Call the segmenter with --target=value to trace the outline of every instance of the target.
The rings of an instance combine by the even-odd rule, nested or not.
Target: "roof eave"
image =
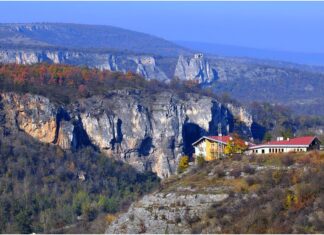
[[[309,143],[308,145],[261,145],[249,147],[249,149],[265,148],[294,148],[299,147],[303,148],[305,147],[309,147]]]
[[[192,144],[193,146],[200,142],[201,140],[206,139],[210,140],[211,141],[221,143],[225,145],[228,143],[221,141],[210,138],[206,136],[204,136],[202,137],[193,143]]]

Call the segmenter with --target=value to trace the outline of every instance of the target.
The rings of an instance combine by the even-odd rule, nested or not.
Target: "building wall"
[[[206,143],[204,140],[202,141],[196,145],[194,147],[195,151],[195,155],[196,157],[202,155],[205,159],[206,157]]]
[[[316,137],[315,139],[310,145],[308,149],[309,150],[320,150],[320,147],[321,143]]]
[[[205,140],[206,144],[206,156],[205,160],[208,161],[209,161],[213,160],[217,158],[217,143],[216,145],[212,142],[208,140]]]
[[[257,154],[267,154],[272,153],[270,154],[280,153],[297,152],[306,152],[307,150],[307,148],[303,147],[289,147],[275,148],[263,147],[265,148],[260,148],[252,150],[252,153]]]
[[[219,157],[218,150],[218,143],[206,139],[202,141],[195,146],[194,147],[195,151],[195,155],[197,158],[200,154],[201,155],[205,158],[206,161],[211,161],[217,159],[218,155]],[[222,147],[220,149],[220,154],[222,154],[225,147],[225,145],[221,144]]]

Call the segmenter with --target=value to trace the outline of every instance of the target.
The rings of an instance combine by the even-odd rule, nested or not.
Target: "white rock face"
[[[162,178],[167,177],[176,172],[179,159],[185,153],[190,153],[191,144],[203,135],[216,133],[218,125],[221,124],[224,134],[232,128],[232,113],[224,106],[211,98],[194,94],[189,94],[185,97],[180,97],[170,92],[162,92],[151,94],[138,90],[115,90],[104,96],[95,96],[85,99],[81,99],[77,102],[66,107],[60,107],[51,103],[48,99],[41,96],[27,94],[23,95],[12,93],[6,93],[0,94],[0,120],[5,117],[5,125],[13,131],[23,131],[42,142],[57,144],[63,149],[76,148],[91,144],[110,157],[118,159],[130,164],[140,171],[151,170]],[[246,123],[246,130],[250,131],[250,119],[243,119]]]
[[[213,70],[210,66],[207,60],[206,61],[203,55],[204,54],[196,54],[191,58],[185,58],[184,56],[180,55],[177,63],[174,76],[177,77],[182,80],[196,80],[200,83],[208,84],[208,83],[212,82],[215,78],[215,76]]]
[[[115,124],[113,119],[108,118],[107,114],[105,113],[98,117],[93,117],[92,118],[91,113],[82,113],[81,116],[82,122],[84,127],[92,142],[101,149],[109,149],[110,147],[110,142],[114,137],[113,135],[115,131]]]
[[[104,70],[117,71],[125,73],[129,71],[136,73],[148,79],[157,79],[161,81],[169,81],[174,76],[182,80],[195,80],[203,84],[208,84],[217,78],[216,70],[212,68],[202,54],[196,54],[191,58],[187,58],[183,56],[179,56],[177,64],[176,63],[174,74],[173,71],[167,76],[163,69],[157,65],[156,60],[153,56],[145,55],[121,55],[109,53],[82,52],[78,51],[62,50],[34,49],[36,50],[28,49],[21,50],[19,49],[2,49],[0,52],[0,63],[11,63],[24,64],[47,63],[62,64],[83,65]]]
[[[116,55],[109,53],[94,53],[88,52],[48,50],[27,50],[20,50],[9,49],[5,50],[0,50],[0,63],[32,64],[45,62],[49,63],[60,64],[85,65],[103,70],[118,71],[125,73],[129,71],[135,72],[148,79],[156,79],[164,81],[168,80],[168,78],[164,72],[156,65],[155,58],[152,56],[144,56]]]
[[[163,81],[168,80],[168,79],[164,72],[160,70],[156,64],[154,57],[150,56],[139,56],[135,57],[129,57],[128,58],[133,60],[137,65],[136,73],[140,74],[141,75],[146,78],[158,78]]]
[[[47,143],[52,143],[55,139],[55,132],[57,127],[56,120],[56,109],[54,105],[46,98],[41,96],[26,94],[27,95],[18,95],[14,93],[5,93],[1,95],[1,102],[4,110],[6,110],[6,118],[8,126],[14,127],[27,133],[42,142]]]
[[[72,148],[73,144],[74,135],[73,133],[74,129],[74,125],[70,122],[64,120],[60,122],[58,135],[56,144],[60,146],[63,149],[68,149]]]
[[[251,114],[247,112],[247,110],[240,106],[238,107],[231,104],[226,104],[227,107],[236,118],[240,121],[246,123],[247,126],[251,126],[253,122],[253,119]]]

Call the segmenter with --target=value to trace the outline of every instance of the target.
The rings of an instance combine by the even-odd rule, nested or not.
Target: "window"
[[[263,148],[262,151],[263,155],[265,152],[265,150]]]

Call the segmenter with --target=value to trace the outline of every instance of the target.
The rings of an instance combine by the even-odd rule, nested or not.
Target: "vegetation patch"
[[[198,173],[194,168],[188,170],[187,174],[181,178],[175,178],[166,184],[162,184],[162,190],[167,191],[176,188],[173,186],[190,186],[194,191],[185,191],[193,194],[202,193],[207,187],[211,188],[224,187],[224,192],[230,196],[224,201],[211,205],[209,209],[199,214],[192,222],[190,217],[185,221],[190,222],[191,232],[208,233],[323,233],[324,215],[324,188],[322,182],[324,178],[324,152],[315,151],[306,153],[259,156],[249,156],[241,155],[241,162],[229,158],[207,162],[202,166],[195,166],[199,169]],[[228,177],[233,169],[246,173],[235,177]],[[220,169],[225,172],[225,176],[220,177],[214,173]],[[263,167],[258,170],[253,169]]]
[[[126,208],[134,201],[143,195],[157,188],[159,181],[156,175],[152,173],[140,173],[131,167],[121,162],[112,160],[88,147],[75,152],[63,151],[56,146],[48,144],[41,144],[23,133],[19,133],[15,136],[11,135],[0,140],[0,233],[58,233],[71,231],[76,232],[90,232],[91,224],[97,224],[96,232],[103,233],[106,225],[113,220],[113,214]],[[85,180],[80,180],[78,176],[79,172],[85,172]]]

